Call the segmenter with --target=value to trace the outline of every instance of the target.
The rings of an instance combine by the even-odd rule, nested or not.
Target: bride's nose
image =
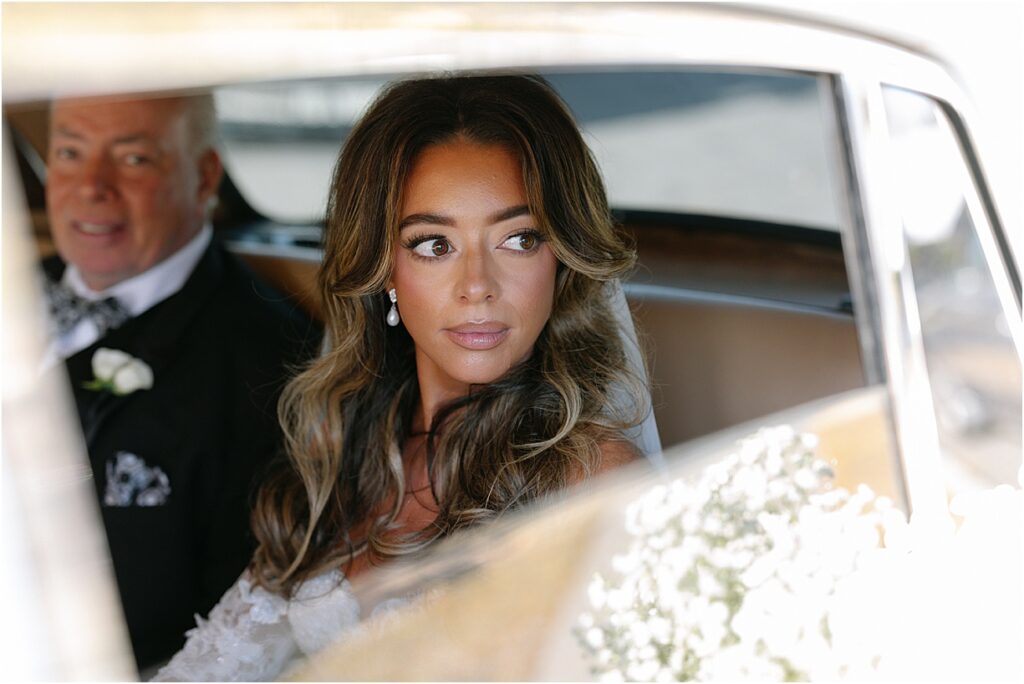
[[[469,303],[478,303],[496,299],[500,293],[500,280],[497,265],[493,257],[486,250],[476,249],[467,252],[461,260],[457,273],[456,293],[460,300]]]

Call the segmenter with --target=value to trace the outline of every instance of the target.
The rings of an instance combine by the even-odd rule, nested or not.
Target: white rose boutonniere
[[[143,361],[119,350],[99,347],[94,354],[91,361],[94,379],[84,384],[85,389],[100,391],[108,390],[116,395],[127,395],[139,390],[150,389],[153,385],[153,375],[151,367]]]

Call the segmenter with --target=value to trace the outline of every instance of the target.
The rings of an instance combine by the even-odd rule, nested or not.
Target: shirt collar
[[[135,317],[180,290],[196,266],[212,239],[212,227],[207,223],[188,243],[173,254],[144,272],[120,282],[102,291],[94,291],[86,285],[78,268],[69,262],[61,280],[77,294],[85,299],[96,300],[115,296]]]

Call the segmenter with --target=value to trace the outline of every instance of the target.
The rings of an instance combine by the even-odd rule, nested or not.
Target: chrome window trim
[[[924,358],[923,340],[910,262],[907,253],[900,212],[889,194],[888,129],[880,81],[863,72],[843,76],[841,83],[849,126],[856,177],[862,179],[861,207],[868,247],[874,266],[873,277],[880,320],[881,338],[904,486],[910,508],[924,523],[937,527],[949,525],[936,420],[932,408],[930,383]]]
[[[881,336],[881,320],[874,281],[863,274],[874,273],[873,261],[870,253],[863,214],[861,189],[854,165],[854,152],[849,127],[847,104],[840,79],[834,76],[830,80],[829,100],[826,111],[834,128],[832,137],[837,148],[834,153],[836,178],[843,184],[842,191],[837,193],[837,200],[843,202],[838,211],[841,221],[840,234],[853,305],[853,310],[860,347],[866,385],[885,383],[886,373]]]
[[[976,190],[985,209],[985,214],[997,243],[1003,267],[1006,271],[1019,315],[1022,309],[1022,298],[1020,265],[1016,262],[1005,224],[1000,216],[977,150],[977,146],[964,121],[963,114],[940,100],[938,102],[948,118],[970,172],[977,186]]]
[[[1024,334],[1021,310],[1021,295],[1019,291],[1019,277],[998,215],[991,203],[991,197],[982,171],[969,138],[964,135],[965,128],[960,115],[951,105],[928,95],[921,94],[930,98],[941,111],[945,119],[942,125],[947,127],[954,138],[963,160],[965,169],[971,181],[965,189],[965,200],[998,296],[1019,358],[1024,359]]]

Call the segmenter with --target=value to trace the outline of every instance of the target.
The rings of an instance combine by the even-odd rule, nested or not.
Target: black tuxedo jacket
[[[266,463],[280,451],[281,440],[275,404],[290,368],[314,352],[319,333],[307,318],[218,245],[211,245],[181,290],[65,361],[81,421],[133,649],[140,669],[165,659],[180,648],[196,614],[205,615],[248,564],[255,546],[248,523],[252,494]],[[121,350],[150,364],[154,377],[153,388],[121,396],[82,387],[92,377],[91,358],[99,346]],[[51,277],[58,277],[64,265],[54,258],[43,264]]]

